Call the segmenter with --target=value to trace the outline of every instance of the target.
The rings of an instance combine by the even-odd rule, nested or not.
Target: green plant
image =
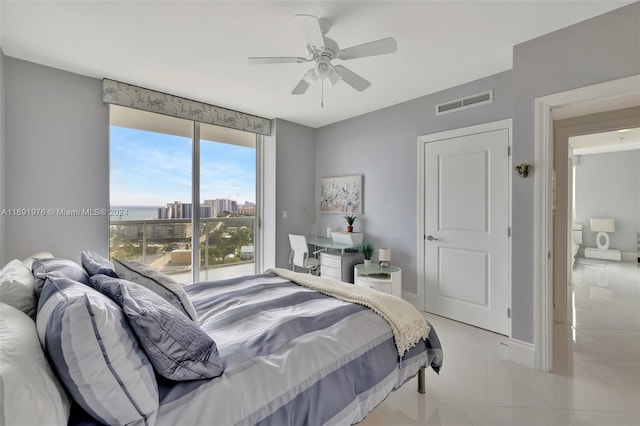
[[[354,223],[357,219],[358,218],[354,215],[345,215],[344,218],[349,226],[353,226]]]
[[[370,260],[372,256],[375,249],[375,247],[370,243],[365,243],[361,245],[360,250],[366,260]]]

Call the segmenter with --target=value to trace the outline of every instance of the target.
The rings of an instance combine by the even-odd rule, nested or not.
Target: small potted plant
[[[373,254],[375,248],[374,247],[371,243],[365,243],[361,245],[360,250],[364,257],[364,263],[365,267],[367,267],[371,265],[371,258]]]
[[[344,218],[346,220],[347,224],[347,232],[353,232],[353,225],[357,218],[355,215],[345,215]]]

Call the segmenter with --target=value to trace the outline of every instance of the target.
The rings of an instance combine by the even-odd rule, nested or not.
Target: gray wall
[[[510,70],[495,75],[338,123],[318,129],[316,137],[316,200],[319,200],[319,177],[364,174],[363,214],[356,223],[355,230],[364,232],[366,241],[373,243],[375,247],[391,247],[391,262],[403,269],[402,290],[417,294],[417,177],[418,173],[417,146],[418,136],[512,117],[512,82]],[[435,117],[435,104],[485,91],[494,88],[495,103]],[[343,229],[346,225],[341,214],[321,214],[319,231],[331,226]]]
[[[5,57],[5,158],[4,177],[7,183],[5,187],[5,208],[31,208],[58,209],[109,208],[108,144],[109,128],[108,108],[102,101],[101,81],[12,58]],[[36,251],[47,250],[57,256],[79,260],[80,250],[91,249],[106,255],[108,251],[108,216],[60,217],[48,215],[44,217],[5,217],[5,259],[24,258]]]
[[[314,190],[315,186],[315,130],[311,128],[284,120],[278,119],[274,120],[277,158],[276,165],[276,266],[289,268],[288,260],[290,252],[290,246],[288,238],[288,233],[311,235],[315,234],[313,218],[317,216]],[[287,211],[288,219],[283,219],[283,211]]]
[[[5,129],[4,99],[5,99],[4,70],[5,56],[0,46],[0,213],[4,207],[4,194],[5,178],[4,173],[5,167],[4,163]],[[4,226],[4,215],[0,215],[0,266],[5,265],[4,244],[5,237]]]
[[[616,232],[609,234],[611,243],[610,248],[633,254],[635,259],[637,252],[637,232],[640,228],[640,150],[585,155],[581,155],[576,170],[576,216],[574,222],[583,224],[583,247],[596,247],[596,233],[591,231],[589,222],[590,218],[612,218],[616,220]]]
[[[513,56],[514,107],[513,112],[514,137],[513,150],[513,164],[534,162],[535,157],[534,124],[534,102],[538,97],[634,75],[640,74],[640,38],[637,33],[640,26],[640,2],[630,5],[515,46]],[[513,179],[512,290],[512,337],[525,342],[533,343],[534,322],[533,267],[534,252],[533,237],[534,179]]]

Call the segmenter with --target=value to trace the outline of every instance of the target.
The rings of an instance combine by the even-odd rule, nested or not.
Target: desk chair
[[[289,238],[291,249],[289,260],[291,266],[294,272],[296,266],[307,269],[309,274],[310,274],[318,268],[319,264],[319,260],[314,257],[309,258],[309,251],[306,237],[303,235],[299,235],[289,234]]]

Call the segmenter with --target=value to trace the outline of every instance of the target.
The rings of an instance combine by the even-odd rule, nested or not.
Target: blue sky
[[[172,201],[191,202],[191,139],[182,137],[114,126],[110,126],[110,197],[112,206],[163,206]],[[230,197],[241,204],[247,201],[255,202],[255,148],[207,141],[201,141],[201,167],[200,200]]]

